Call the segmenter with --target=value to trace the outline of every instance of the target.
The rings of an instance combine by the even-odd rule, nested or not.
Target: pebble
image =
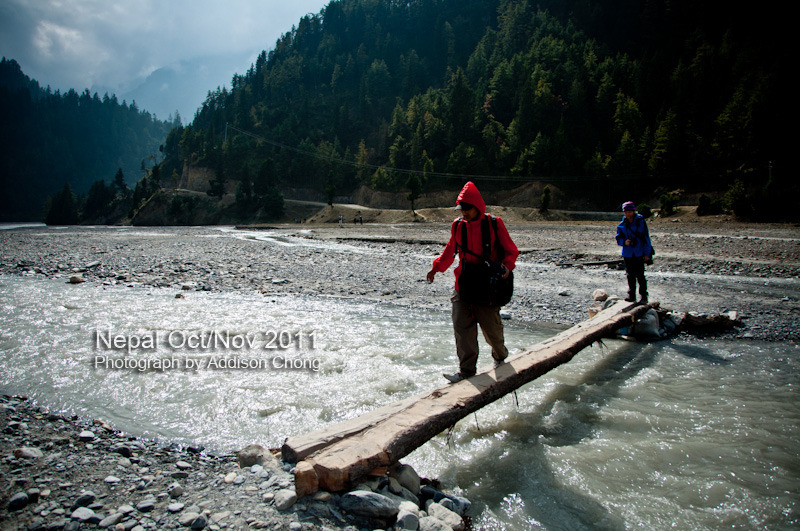
[[[178,519],[178,523],[182,526],[191,526],[195,521],[201,517],[200,513],[194,512],[188,512],[181,515]]]
[[[274,498],[274,502],[277,509],[281,511],[284,511],[291,507],[297,500],[297,496],[293,489],[282,489],[275,493]]]
[[[98,527],[103,528],[114,526],[120,522],[121,522],[125,515],[122,513],[117,512],[110,515],[103,519],[99,522]]]
[[[140,502],[136,505],[136,509],[140,512],[146,513],[150,512],[155,509],[156,500],[148,498]]]
[[[171,513],[176,513],[182,511],[185,506],[185,504],[179,502],[176,502],[172,503],[167,506],[167,510]]]
[[[172,483],[169,487],[167,492],[171,499],[177,498],[183,495],[184,491],[183,487],[177,483]]]
[[[72,506],[73,509],[84,507],[88,506],[94,502],[97,496],[91,491],[84,491],[75,500]]]
[[[17,511],[22,509],[27,506],[29,502],[29,498],[27,494],[23,492],[21,492],[13,495],[10,499],[7,507],[8,511]]]
[[[329,500],[297,500],[284,512],[276,509],[276,493],[292,485],[291,473],[264,465],[263,470],[240,468],[235,456],[165,448],[153,441],[138,441],[78,419],[43,414],[25,400],[0,396],[0,457],[0,473],[8,479],[8,506],[0,508],[0,520],[24,529],[31,525],[64,528],[73,511],[68,511],[85,487],[99,496],[85,507],[104,516],[123,513],[122,530],[178,528],[177,515],[206,502],[198,514],[232,511],[224,520],[230,529],[260,523],[265,527],[288,527],[298,521],[322,521],[305,510],[322,505],[331,515],[324,525],[339,528],[352,516],[338,505],[342,495],[327,493]],[[23,273],[67,279],[80,276],[82,281],[127,286],[167,286],[191,297],[194,291],[258,290],[266,294],[321,294],[379,300],[391,293],[392,303],[417,307],[421,301],[447,315],[453,275],[448,271],[430,285],[422,281],[433,257],[442,251],[448,227],[421,223],[412,234],[428,234],[442,245],[348,241],[338,248],[329,228],[303,227],[309,246],[269,246],[274,258],[264,264],[262,247],[234,238],[197,238],[205,234],[218,235],[216,229],[170,227],[176,238],[129,235],[119,241],[119,229],[77,227],[64,234],[45,230],[0,231],[0,274],[18,275]],[[796,236],[765,227],[780,237],[742,239],[723,236],[699,239],[650,227],[660,252],[655,266],[647,269],[651,291],[662,296],[676,310],[718,314],[721,308],[736,309],[747,326],[732,333],[736,338],[797,341],[800,337],[800,310],[792,283],[800,277]],[[616,246],[595,243],[611,235],[613,223],[606,227],[511,227],[512,236],[520,247],[536,248],[521,255],[515,275],[515,297],[505,311],[517,321],[571,324],[584,320],[593,290],[600,287],[617,296],[624,288],[624,273],[614,268],[570,268],[575,245],[601,250],[586,254],[586,259],[618,257]],[[431,499],[459,515],[469,503],[450,496],[432,494],[426,485],[419,494],[419,501]],[[177,503],[165,492],[176,479],[185,491],[179,498],[185,507],[174,514],[167,509]],[[407,266],[387,272],[384,258],[401,252]],[[15,449],[36,447],[44,455],[33,458],[11,458]],[[445,525],[428,514],[420,514],[420,529]],[[134,509],[148,495],[153,495],[153,509],[147,514]],[[40,486],[39,501],[31,502],[28,493],[31,486]],[[754,265],[741,257],[768,257],[771,262]],[[96,266],[85,266],[96,261],[98,249],[111,249]],[[129,460],[121,472],[119,461],[109,458],[112,454]],[[367,259],[351,260],[356,245]],[[333,282],[318,278],[322,267]],[[120,478],[120,483],[105,483],[109,476]],[[755,244],[770,245],[770,250],[753,248]],[[747,284],[762,276],[763,285]],[[175,466],[165,467],[165,454]],[[681,249],[684,254],[675,258],[673,249]],[[186,473],[188,477],[176,478],[171,473]],[[176,464],[180,461],[192,466],[184,469]],[[279,229],[293,235],[294,228]],[[137,228],[137,232],[162,229]],[[766,306],[775,313],[763,313]]]
[[[42,451],[37,448],[23,447],[18,449],[14,450],[13,455],[18,458],[23,459],[35,459],[43,457]]]
[[[232,514],[230,511],[224,511],[220,512],[214,513],[210,515],[209,520],[214,523],[218,523],[227,518]]]
[[[71,517],[73,520],[77,520],[83,522],[89,522],[95,520],[100,521],[98,517],[95,512],[91,509],[87,507],[79,507],[72,512]]]
[[[120,433],[104,430],[91,435],[92,444],[41,445],[42,456],[31,460],[10,457],[16,448],[38,448],[24,441],[51,441],[70,433],[79,438],[92,424],[81,419],[54,414],[42,415],[32,403],[24,398],[0,396],[0,426],[12,417],[26,428],[0,438],[0,455],[10,456],[0,462],[0,474],[14,478],[21,487],[9,497],[7,506],[0,508],[0,521],[7,520],[11,529],[76,529],[90,526],[117,531],[148,531],[156,529],[341,529],[352,530],[355,524],[372,528],[411,529],[415,521],[423,522],[419,504],[435,498],[442,506],[454,497],[427,486],[419,487],[419,477],[411,467],[400,465],[386,478],[362,489],[361,498],[380,502],[371,510],[347,501],[356,495],[320,491],[299,501],[295,492],[291,465],[276,461],[270,452],[255,445],[244,453],[260,462],[240,469],[238,455],[215,455],[195,448],[191,450],[164,446],[155,441],[129,438]],[[179,470],[193,472],[179,482],[165,468],[165,462]],[[130,461],[124,476],[118,475],[120,458]],[[428,515],[430,525],[445,525]],[[25,470],[25,477],[11,471]]]
[[[343,231],[336,226],[288,226],[271,229],[278,233],[307,240],[309,245],[269,246],[273,258],[267,267],[251,267],[263,261],[263,247],[235,238],[219,238],[215,228],[193,227],[170,227],[172,238],[153,238],[147,231],[159,234],[160,228],[138,228],[120,244],[118,228],[73,228],[67,235],[46,230],[2,231],[0,235],[0,273],[17,274],[24,272],[49,277],[78,276],[89,282],[141,286],[166,286],[190,296],[193,291],[257,290],[269,295],[273,293],[340,296],[384,300],[391,293],[392,303],[417,307],[422,303],[448,311],[452,277],[449,271],[431,285],[423,281],[433,257],[442,251],[448,227],[437,223],[422,223],[398,232],[392,243],[368,241],[371,236],[385,239],[386,226],[369,225],[346,231],[347,241],[341,241]],[[800,248],[794,227],[787,225],[745,225],[734,229],[725,224],[656,224],[650,227],[655,246],[661,250],[655,265],[647,269],[652,300],[659,299],[666,308],[716,314],[733,299],[745,325],[725,335],[771,341],[800,340],[800,308],[796,288],[775,283],[777,279],[794,280],[800,277]],[[604,260],[620,262],[618,249],[613,240],[614,222],[600,222],[590,225],[513,225],[510,233],[521,250],[512,303],[505,308],[517,322],[543,322],[572,325],[587,318],[586,308],[594,290],[603,288],[611,295],[618,295],[625,290],[624,272],[606,267],[568,267],[579,254],[584,261]],[[402,254],[407,265],[387,276],[384,256]],[[742,290],[741,280],[763,278],[766,290]],[[758,314],[760,308],[780,302],[779,314],[770,317]],[[97,249],[111,249],[95,267],[85,266],[97,262]],[[353,247],[358,247],[365,259],[353,260]],[[758,237],[740,238],[741,232],[757,232]],[[321,281],[320,270],[336,281]]]

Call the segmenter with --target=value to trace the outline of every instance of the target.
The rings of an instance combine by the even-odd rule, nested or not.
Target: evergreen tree
[[[86,194],[96,180],[107,179],[119,168],[129,175],[134,174],[140,160],[157,152],[171,125],[157,120],[152,115],[124,102],[120,103],[115,96],[91,94],[87,89],[80,93],[72,89],[64,93],[41,88],[37,82],[28,78],[15,61],[3,58],[0,64],[0,120],[4,125],[0,133],[3,155],[0,159],[0,186],[4,191],[0,204],[0,220],[35,220],[45,198],[60,192],[64,182],[70,182],[74,193]]]
[[[262,202],[262,210],[263,214],[262,217],[267,220],[274,220],[282,218],[284,214],[284,198],[282,193],[276,188],[274,187],[270,189],[268,194],[263,197]]]
[[[108,214],[111,209],[112,203],[115,197],[115,193],[113,189],[107,186],[103,180],[99,180],[94,182],[90,189],[85,202],[83,210],[83,219],[89,221],[97,220]]]
[[[120,167],[116,173],[114,179],[114,185],[118,194],[124,196],[128,194],[130,190],[125,181],[124,173]]]
[[[329,175],[327,183],[325,189],[326,199],[329,206],[333,205],[335,198],[337,189],[332,175]]]
[[[268,157],[275,168],[262,190],[307,188],[324,195],[332,185],[342,195],[362,184],[396,192],[404,187],[408,170],[421,172],[424,190],[454,185],[444,174],[546,176],[568,182],[584,177],[607,177],[611,191],[633,181],[654,191],[659,185],[726,188],[737,176],[750,188],[767,160],[777,160],[776,168],[786,168],[787,141],[775,126],[783,103],[779,87],[788,86],[788,46],[780,33],[765,39],[764,18],[748,14],[740,7],[717,11],[711,3],[685,0],[652,0],[636,9],[599,0],[580,2],[489,0],[413,0],[409,2],[377,2],[370,0],[333,0],[318,14],[307,15],[244,73],[233,77],[231,87],[211,91],[191,123],[163,141],[163,175],[170,175],[189,164],[210,168],[231,179],[239,179],[245,168],[259,168]],[[783,196],[796,187],[778,170],[771,186]],[[572,190],[600,203],[595,187],[577,183]],[[228,122],[266,140],[239,134],[224,141]],[[92,95],[73,93],[64,99],[92,105]],[[225,154],[223,168],[218,172],[220,152]],[[355,162],[354,171],[337,162]]]
[[[148,177],[145,177],[138,181],[134,189],[131,200],[131,208],[129,212],[129,217],[132,217],[136,210],[141,207],[144,202],[151,197],[151,186]]]
[[[253,188],[249,172],[245,172],[242,176],[236,191],[236,204],[241,214],[245,214],[251,211],[253,204]]]
[[[225,194],[225,182],[224,178],[215,177],[214,179],[210,181],[210,186],[206,193],[210,196],[220,198]]]
[[[666,114],[665,118],[660,122],[655,132],[654,139],[654,145],[649,157],[648,164],[648,169],[651,174],[663,174],[677,169],[677,161],[680,155],[680,145],[681,141],[679,134],[677,123],[677,119],[674,111],[669,110]]]
[[[69,183],[66,183],[62,189],[54,196],[50,202],[50,207],[45,217],[45,223],[49,225],[74,225],[78,223],[78,211],[76,199]]]
[[[450,129],[451,144],[455,146],[457,138],[463,138],[465,134],[468,134],[473,120],[473,94],[469,86],[463,70],[459,68],[453,76],[450,82],[450,88],[447,101],[448,107],[448,114]]]
[[[551,196],[551,190],[549,186],[545,186],[541,195],[540,202],[540,210],[539,208],[540,213],[546,214],[549,210],[550,205],[552,197]]]
[[[151,170],[151,176],[150,181],[153,188],[153,192],[154,192],[161,188],[161,176],[160,165],[156,163]]]
[[[421,180],[418,174],[412,173],[408,178],[406,182],[406,186],[409,190],[407,197],[410,202],[412,212],[416,211],[415,210],[415,201],[420,197],[422,190],[422,185]]]
[[[217,156],[217,160],[215,166],[215,176],[209,183],[210,187],[206,194],[213,197],[221,198],[224,196],[225,192],[226,175],[225,175],[223,159],[222,155],[218,153]]]
[[[275,186],[275,168],[274,161],[270,158],[263,162],[260,167],[253,184],[253,193],[257,196],[263,197],[269,193]]]

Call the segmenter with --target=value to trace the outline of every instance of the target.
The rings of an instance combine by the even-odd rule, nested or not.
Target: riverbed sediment
[[[84,283],[129,286],[152,286],[174,291],[176,297],[191,297],[196,291],[253,291],[264,294],[298,294],[378,300],[410,308],[426,307],[442,310],[442,319],[449,319],[449,297],[454,284],[451,272],[437,276],[433,285],[424,280],[432,260],[440,253],[450,232],[448,223],[372,224],[332,224],[237,228],[229,227],[41,227],[0,231],[0,274],[58,278],[80,290]],[[234,455],[214,455],[200,450],[129,437],[98,419],[82,419],[51,410],[19,397],[1,397],[0,412],[4,434],[0,447],[2,529],[54,529],[104,526],[113,529],[157,529],[179,527],[222,529],[256,528],[287,529],[352,528],[325,492],[316,498],[285,501],[291,488],[291,466],[241,468]],[[651,223],[656,262],[647,272],[651,298],[674,310],[713,314],[735,311],[742,325],[724,334],[730,338],[796,342],[800,336],[800,231],[791,225]],[[585,319],[595,288],[623,296],[625,288],[624,272],[618,268],[618,249],[613,239],[614,223],[565,223],[509,224],[511,233],[521,251],[515,276],[515,298],[505,310],[511,320],[565,327]]]
[[[189,297],[194,290],[245,290],[265,293],[316,295],[373,299],[414,307],[438,308],[448,312],[454,282],[451,272],[438,275],[432,285],[424,280],[432,261],[442,250],[449,235],[449,223],[366,224],[330,224],[301,224],[242,229],[211,227],[72,227],[0,231],[0,273],[43,276],[118,285],[163,287]],[[713,314],[735,312],[743,325],[729,332],[730,337],[776,341],[800,339],[800,229],[792,225],[760,225],[731,223],[651,222],[652,239],[658,254],[647,272],[650,300],[677,311]],[[593,291],[599,287],[613,294],[625,296],[626,286],[612,222],[509,224],[511,233],[521,251],[515,276],[515,294],[506,311],[519,321],[569,326],[586,318]]]

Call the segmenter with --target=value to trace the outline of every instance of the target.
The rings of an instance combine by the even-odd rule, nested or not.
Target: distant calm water
[[[489,529],[784,529],[797,528],[800,479],[800,349],[795,344],[722,341],[669,341],[643,345],[609,340],[580,353],[574,360],[460,422],[447,440],[443,433],[404,460],[425,476],[438,478],[473,501],[475,527]],[[185,292],[185,299],[175,299],[176,290],[68,285],[61,280],[0,276],[0,392],[30,395],[44,405],[102,419],[131,434],[199,444],[226,452],[253,442],[277,448],[284,439],[444,384],[441,373],[456,368],[449,314],[346,299],[268,296],[252,293]],[[512,352],[544,339],[550,332],[517,326],[507,321],[508,344]],[[488,348],[484,345],[481,363],[488,364]]]

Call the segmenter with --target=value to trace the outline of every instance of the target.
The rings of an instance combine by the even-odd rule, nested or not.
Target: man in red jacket
[[[495,366],[502,364],[509,353],[504,343],[503,326],[498,306],[468,303],[461,299],[459,280],[465,265],[481,263],[484,250],[484,230],[489,226],[490,259],[493,263],[501,260],[504,278],[508,277],[514,268],[519,251],[510,236],[501,218],[497,217],[490,223],[483,223],[484,218],[491,219],[485,212],[486,205],[478,189],[472,182],[468,182],[458,195],[456,209],[461,211],[462,217],[455,220],[451,228],[451,236],[442,254],[433,261],[432,268],[427,274],[427,282],[433,282],[436,273],[446,271],[458,254],[459,263],[455,270],[455,291],[452,297],[452,316],[457,353],[459,360],[459,373],[445,374],[445,378],[454,383],[477,374],[478,344],[477,329],[479,324],[484,337],[491,348]],[[467,249],[462,248],[465,241]]]

